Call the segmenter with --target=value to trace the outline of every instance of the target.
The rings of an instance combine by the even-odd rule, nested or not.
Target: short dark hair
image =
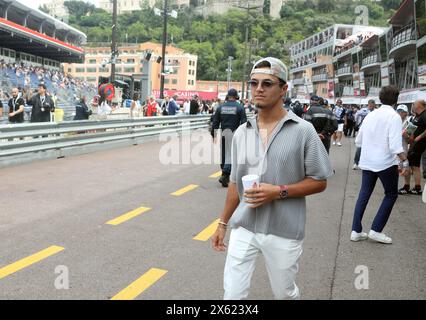
[[[399,89],[395,86],[386,86],[381,89],[379,94],[379,98],[382,104],[393,106],[397,103],[399,95]]]
[[[43,87],[45,91],[47,89],[46,85],[43,83],[41,83],[37,86],[39,87]]]

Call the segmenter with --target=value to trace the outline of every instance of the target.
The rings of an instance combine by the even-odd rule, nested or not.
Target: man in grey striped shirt
[[[230,238],[224,274],[225,299],[242,299],[248,296],[251,277],[254,270],[256,258],[260,252],[264,256],[272,289],[276,299],[298,299],[300,295],[295,280],[298,268],[298,261],[302,253],[306,216],[306,196],[324,191],[327,183],[326,179],[332,175],[332,169],[328,155],[313,126],[293,113],[282,108],[282,103],[287,91],[287,68],[280,60],[268,57],[257,61],[252,70],[249,84],[259,115],[239,127],[232,140],[232,172],[224,210],[221,215],[219,225],[212,239],[214,249],[218,251],[226,251],[224,240],[228,223],[231,229]],[[249,174],[260,175],[260,186],[243,191],[242,177]]]

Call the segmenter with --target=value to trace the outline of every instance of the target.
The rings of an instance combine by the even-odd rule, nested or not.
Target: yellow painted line
[[[207,241],[213,235],[217,228],[220,219],[217,219],[206,228],[202,231],[195,237],[194,236],[193,240],[203,241]]]
[[[65,248],[58,246],[52,246],[50,247],[18,261],[0,269],[0,280],[10,275],[27,267],[47,258],[61,251],[65,250]]]
[[[164,270],[155,268],[151,268],[151,269],[116,295],[110,299],[113,300],[132,300],[134,299],[151,286],[167,273],[167,270]]]
[[[191,184],[173,193],[171,193],[171,195],[176,196],[180,196],[188,192],[197,188],[198,186],[199,185],[195,185]]]
[[[211,178],[217,178],[221,176],[222,175],[222,171],[219,171],[215,173],[208,177]]]
[[[137,216],[141,215],[141,214],[150,210],[152,208],[140,207],[116,218],[106,222],[106,224],[113,225],[115,226],[127,221]]]

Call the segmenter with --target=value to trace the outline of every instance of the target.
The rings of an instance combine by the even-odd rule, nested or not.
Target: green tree
[[[90,13],[94,12],[96,8],[95,7],[94,5],[83,1],[66,1],[65,0],[64,5],[68,10],[69,14],[75,16],[77,20],[81,20],[81,17],[85,16],[89,13]]]
[[[43,12],[48,14],[50,13],[48,8],[47,8],[46,4],[41,5],[39,6],[39,10]]]
[[[318,8],[320,12],[326,13],[332,11],[336,3],[335,4],[335,0],[318,0]]]
[[[257,40],[252,48],[252,60],[263,56],[272,55],[289,62],[289,49],[291,45],[333,24],[353,24],[355,19],[354,8],[359,5],[365,5],[369,8],[370,18],[370,25],[387,26],[387,20],[399,5],[400,0],[382,0],[381,2],[366,0],[288,0],[282,7],[280,14],[282,19],[273,20],[267,15],[262,12],[251,12],[248,20],[246,11],[233,9],[222,15],[211,15],[206,18],[196,13],[192,7],[187,7],[178,10],[178,19],[169,19],[168,30],[168,41],[183,49],[187,52],[198,55],[197,78],[203,80],[226,79],[227,57],[234,56],[232,79],[241,81],[245,54],[245,33],[246,23],[251,26],[251,38]],[[119,39],[125,39],[127,34],[128,41],[137,43],[149,41],[162,43],[163,31],[162,19],[154,14],[153,9],[148,6],[147,0],[142,0],[141,11],[123,14],[118,16],[118,27]],[[65,4],[70,13],[69,21],[71,25],[81,30],[87,34],[89,42],[105,42],[111,40],[111,15],[102,9],[95,8],[90,4],[80,1],[66,1]],[[162,1],[158,1],[157,7],[162,9]],[[271,1],[265,0],[265,8],[269,5]]]
[[[198,43],[194,41],[186,41],[179,43],[179,46],[186,51],[198,55],[197,72],[197,78],[202,80],[215,79],[216,75],[216,67],[217,61],[214,52],[212,44],[210,42],[206,42]]]
[[[269,15],[270,13],[271,4],[270,0],[264,0],[263,9],[263,13]]]

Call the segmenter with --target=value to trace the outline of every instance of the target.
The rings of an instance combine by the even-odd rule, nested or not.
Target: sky
[[[18,0],[23,3],[29,7],[38,9],[39,6],[44,3],[50,2],[50,0]],[[86,2],[90,2],[96,4],[97,2],[97,0],[83,0]]]

